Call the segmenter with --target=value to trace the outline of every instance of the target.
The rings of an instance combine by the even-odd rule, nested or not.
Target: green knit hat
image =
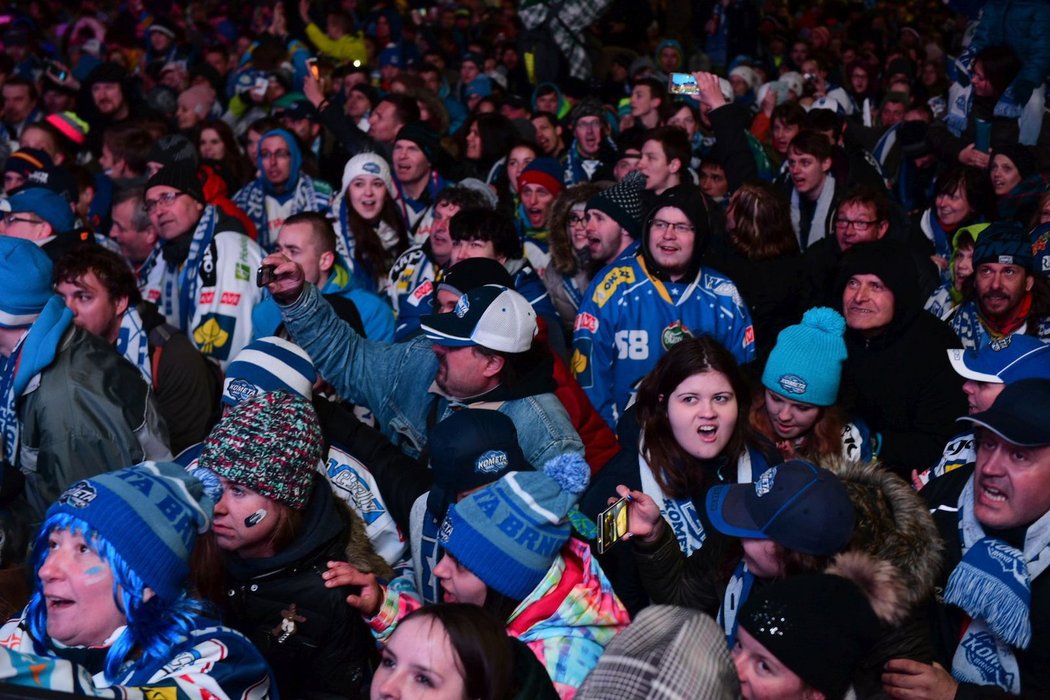
[[[312,477],[322,457],[323,441],[317,416],[311,404],[302,397],[278,391],[258,395],[233,407],[216,426],[205,440],[199,464],[229,480],[244,485],[260,494],[297,510],[305,508],[310,494]]]

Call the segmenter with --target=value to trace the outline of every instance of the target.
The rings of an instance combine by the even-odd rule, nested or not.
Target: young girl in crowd
[[[342,257],[354,266],[354,275],[371,290],[381,292],[389,284],[388,273],[393,262],[409,245],[404,221],[395,204],[390,169],[385,159],[377,154],[365,152],[357,154],[347,162],[343,173],[342,190],[331,202],[337,236],[337,250]]]
[[[74,483],[50,508],[33,547],[29,564],[35,580],[33,596],[21,617],[5,624],[0,635],[0,678],[7,683],[85,695],[113,697],[176,697],[194,700],[275,696],[276,686],[263,657],[247,639],[203,614],[204,604],[189,597],[186,586],[190,558],[198,533],[208,531],[215,498],[222,489],[213,475],[204,473],[208,486],[176,464],[149,462]]]
[[[974,272],[972,261],[973,253],[979,234],[990,225],[986,223],[979,223],[959,228],[952,239],[952,253],[950,264],[951,279],[941,284],[930,296],[924,305],[924,309],[939,318],[946,319],[963,300],[963,284]]]
[[[755,398],[750,415],[752,426],[775,443],[782,459],[800,458],[814,460],[841,454],[846,459],[869,461],[872,457],[872,438],[865,424],[859,421],[850,422],[837,403],[843,363],[847,355],[843,336],[846,326],[844,318],[832,309],[816,307],[803,314],[802,324],[790,326],[780,332],[763,372],[761,390]]]
[[[280,391],[265,392],[232,407],[206,439],[198,464],[218,475],[225,489],[216,507],[208,549],[196,561],[197,574],[230,625],[247,635],[264,654],[275,674],[282,696],[293,697],[315,694],[357,697],[367,685],[374,662],[374,646],[367,627],[343,602],[348,590],[326,587],[321,576],[329,561],[351,559],[359,569],[390,571],[374,554],[361,521],[336,499],[318,467],[325,446],[316,415],[308,400]]]
[[[524,645],[510,637],[496,619],[473,604],[443,603],[416,609],[400,622],[382,651],[382,657],[371,687],[371,700],[390,700],[423,696],[440,700],[512,700],[554,700],[558,697],[544,668]]]
[[[441,581],[445,601],[477,604],[507,624],[507,633],[525,643],[545,666],[561,699],[571,698],[612,637],[629,623],[628,615],[586,543],[571,536],[566,516],[586,484],[589,468],[577,455],[564,455],[547,462],[543,472],[511,472],[450,506],[439,531],[438,542],[444,552],[433,573]],[[374,632],[384,640],[401,618],[421,605],[396,582],[385,588],[378,585],[374,576],[364,576],[345,563],[332,562],[325,576],[327,586],[361,585],[361,593],[349,596],[346,601],[365,615]]]

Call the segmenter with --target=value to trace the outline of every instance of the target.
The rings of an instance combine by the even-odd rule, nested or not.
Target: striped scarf
[[[271,240],[265,202],[267,195],[261,177],[244,186],[234,197],[234,203],[243,210],[255,225],[258,232],[258,243],[267,253],[272,251],[276,241]],[[289,197],[293,199],[292,211],[296,213],[308,211],[323,211],[321,204],[327,198],[315,188],[313,179],[304,174],[299,176],[293,191],[278,199],[286,201]]]

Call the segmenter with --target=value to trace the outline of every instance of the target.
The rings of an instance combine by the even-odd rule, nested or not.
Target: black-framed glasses
[[[163,205],[163,208],[169,208],[177,198],[186,193],[180,192],[168,192],[158,195],[157,199],[145,199],[144,206],[147,213],[152,213],[158,206]]]
[[[850,225],[859,233],[864,233],[873,225],[880,222],[877,220],[853,220],[840,218],[836,218],[834,222],[836,228],[843,231],[847,230]]]
[[[20,222],[30,224],[39,224],[44,223],[40,220],[30,218],[20,217],[15,213],[6,212],[8,213],[3,213],[2,218],[5,225],[9,225]]]
[[[670,228],[676,233],[681,234],[694,232],[695,228],[691,223],[674,223],[659,219],[653,219],[651,226],[652,230],[659,232],[663,232]]]

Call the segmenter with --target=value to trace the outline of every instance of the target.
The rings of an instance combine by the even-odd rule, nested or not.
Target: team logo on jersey
[[[203,316],[199,325],[194,329],[192,337],[199,350],[204,354],[219,360],[228,359],[230,352],[230,341],[235,328],[237,319],[234,317],[220,314],[210,313]]]
[[[664,329],[661,333],[661,344],[665,350],[669,350],[675,345],[688,338],[693,337],[688,328],[680,321],[675,321]]]

